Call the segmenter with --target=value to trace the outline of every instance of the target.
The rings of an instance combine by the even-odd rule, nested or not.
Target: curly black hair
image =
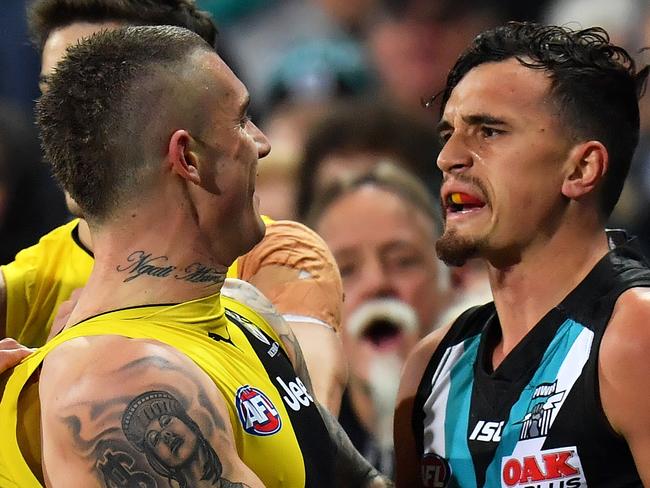
[[[634,60],[624,48],[612,44],[606,31],[599,27],[577,30],[559,26],[551,26],[528,22],[511,22],[479,34],[459,58],[449,73],[445,89],[441,93],[441,115],[454,88],[469,71],[483,63],[498,62],[514,58],[526,67],[546,71],[551,81],[551,96],[559,109],[563,121],[571,137],[599,140],[608,150],[610,162],[601,192],[601,212],[605,218],[610,215],[619,198],[639,136],[639,114],[638,99],[643,95],[650,66],[637,71]]]
[[[133,25],[171,25],[185,28],[194,32],[200,36],[209,44],[214,47],[216,43],[217,28],[209,13],[199,10],[194,0],[34,0],[28,7],[27,13],[29,32],[34,43],[41,51],[51,31],[75,22],[100,22],[115,21]]]

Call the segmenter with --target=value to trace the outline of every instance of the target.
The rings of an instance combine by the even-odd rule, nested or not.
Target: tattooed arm
[[[335,457],[335,477],[337,487],[360,487],[377,488],[393,486],[391,482],[380,474],[355,448],[347,435],[333,415],[316,401],[317,405],[330,435],[337,450]],[[311,394],[313,390],[307,367],[299,345],[291,329],[284,320],[275,310],[272,303],[260,292],[255,287],[244,281],[233,279],[227,279],[222,290],[222,294],[229,297],[242,302],[258,312],[278,334],[283,343],[296,372]]]
[[[99,336],[74,339],[60,346],[48,356],[43,367],[40,384],[43,469],[47,486],[56,487],[78,486],[115,488],[136,486],[142,488],[165,487],[263,487],[262,483],[238,457],[225,403],[215,386],[203,372],[189,359],[170,347],[149,341],[128,339],[120,336]]]

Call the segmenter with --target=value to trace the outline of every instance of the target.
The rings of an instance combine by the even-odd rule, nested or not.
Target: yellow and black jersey
[[[19,252],[13,262],[1,267],[5,282],[7,295],[6,324],[6,335],[29,347],[39,347],[45,343],[60,304],[69,298],[74,290],[84,286],[92,270],[94,262],[92,254],[82,244],[78,236],[78,218],[69,223],[59,227],[42,237],[37,244]]]
[[[173,347],[188,356],[210,377],[226,401],[239,456],[257,475],[267,487],[332,487],[333,448],[322,419],[311,396],[297,376],[276,333],[255,311],[231,298],[212,296],[180,304],[143,306],[108,312],[89,319],[63,332],[16,367],[7,379],[0,406],[0,429],[4,439],[0,446],[0,487],[41,487],[37,466],[40,434],[37,409],[32,402],[19,401],[22,391],[29,391],[30,379],[48,353],[62,343],[75,337],[112,334],[138,339],[153,339]]]

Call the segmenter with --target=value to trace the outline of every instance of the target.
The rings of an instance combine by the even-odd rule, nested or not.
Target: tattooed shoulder
[[[190,368],[175,362],[172,357],[137,357],[117,364],[109,371],[114,386],[105,384],[106,380],[95,378],[97,385],[94,390],[84,383],[74,395],[62,395],[67,397],[64,403],[51,401],[52,395],[46,393],[43,399],[43,435],[44,467],[50,472],[56,472],[56,463],[78,463],[69,467],[87,473],[100,486],[109,488],[126,487],[150,488],[155,487],[244,487],[248,485],[232,479],[232,470],[224,472],[223,456],[236,456],[227,426],[227,414],[215,406],[215,394],[205,390],[210,387]]]

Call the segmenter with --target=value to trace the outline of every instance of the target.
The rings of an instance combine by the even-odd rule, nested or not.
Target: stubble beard
[[[442,236],[436,243],[436,251],[439,258],[449,266],[462,266],[470,259],[478,257],[483,240],[481,239],[472,239],[461,236],[453,229],[447,229]]]

